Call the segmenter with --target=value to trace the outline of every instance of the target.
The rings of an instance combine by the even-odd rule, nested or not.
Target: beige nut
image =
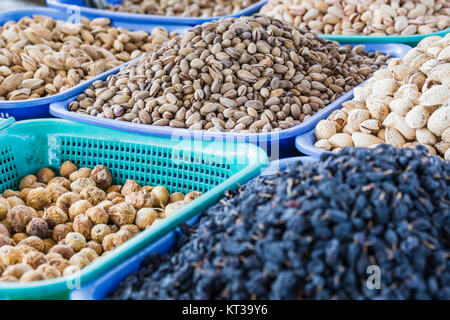
[[[435,106],[444,104],[450,97],[450,88],[446,86],[442,85],[438,85],[433,87],[428,90],[419,98],[419,102],[424,106]]]
[[[351,137],[349,134],[345,133],[337,133],[328,139],[329,143],[331,144],[332,148],[344,148],[346,147],[353,146],[353,142]]]
[[[405,122],[405,117],[400,116],[394,114],[394,120],[395,124],[394,126],[403,136],[406,140],[414,140],[416,135],[415,132],[416,130],[409,127]]]
[[[413,129],[419,129],[424,127],[427,123],[428,119],[430,116],[430,110],[424,106],[422,105],[418,105],[413,108],[406,114],[405,118],[405,122],[407,126]]]
[[[391,127],[387,127],[385,130],[385,142],[392,145],[397,148],[401,148],[405,143],[406,141],[397,129]]]
[[[314,147],[319,148],[324,150],[329,151],[331,150],[332,146],[327,139],[322,139],[315,142]]]
[[[323,139],[327,139],[336,134],[336,127],[334,121],[328,120],[323,120],[319,121],[315,129],[315,134],[317,139],[319,140]]]
[[[401,116],[405,116],[410,109],[414,107],[413,101],[407,98],[397,98],[399,99],[395,99],[390,102],[389,106],[392,111],[393,112]]]
[[[421,129],[416,130],[416,140],[421,144],[425,144],[432,145],[436,144],[437,140],[436,136],[430,131],[429,130],[425,128],[421,128]]]
[[[359,125],[359,131],[363,132],[364,133],[375,134],[380,130],[381,126],[380,122],[377,120],[373,119],[369,119],[364,121]]]
[[[447,107],[442,107],[433,112],[429,118],[427,123],[427,127],[431,132],[437,136],[441,136],[443,132],[449,128],[450,126],[450,106],[445,106]]]
[[[359,130],[359,125],[370,118],[370,114],[368,110],[360,109],[354,109],[349,112],[348,116],[348,120],[347,122],[349,126],[350,133],[352,133]]]
[[[373,135],[360,132],[354,132],[351,137],[354,145],[356,147],[370,147],[371,145],[383,143],[383,141],[377,137]]]

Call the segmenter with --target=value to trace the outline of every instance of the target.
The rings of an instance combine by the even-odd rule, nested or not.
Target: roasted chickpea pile
[[[94,168],[79,168],[68,160],[59,167],[60,176],[56,176],[55,172],[49,168],[43,168],[35,175],[27,175],[20,182],[19,191],[6,190],[0,198],[0,281],[14,282],[18,281],[25,282],[50,279],[73,274],[100,257],[109,253],[114,249],[144,230],[170,215],[202,194],[196,191],[185,194],[177,192],[171,194],[164,186],[141,186],[137,181],[129,180],[123,185],[113,185],[112,174],[107,167],[99,165]]]

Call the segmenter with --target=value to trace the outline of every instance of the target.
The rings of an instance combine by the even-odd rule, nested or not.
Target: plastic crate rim
[[[110,10],[92,8],[85,6],[79,7],[82,14],[85,14],[93,16],[101,16],[111,18],[117,21],[125,21],[132,20],[136,23],[144,23],[150,21],[163,24],[186,25],[190,24],[195,25],[226,18],[244,16],[263,6],[269,0],[261,0],[245,8],[238,13],[222,16],[204,18],[184,17],[172,16],[156,15],[142,14],[123,12],[118,12]],[[47,5],[62,10],[71,5],[70,4],[62,3],[57,0],[47,0]]]

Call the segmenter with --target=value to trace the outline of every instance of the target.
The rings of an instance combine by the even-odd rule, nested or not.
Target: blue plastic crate
[[[121,23],[120,24],[125,27],[129,26],[129,27],[138,25],[141,30],[149,30],[156,26],[161,26],[170,31],[174,31],[179,32],[184,29],[206,22],[216,20],[221,18],[247,16],[257,13],[268,0],[262,0],[242,10],[239,13],[225,16],[205,18],[184,17],[141,14],[114,11],[110,10],[105,10],[88,7],[85,0],[47,0],[47,6],[63,11],[70,10],[75,10],[76,5],[81,15],[88,18],[108,17],[112,20],[113,25]],[[121,2],[121,0],[107,0],[108,3],[113,4],[117,4]]]
[[[93,82],[110,74],[118,72],[121,66],[117,67],[99,75],[99,76],[83,82],[62,93],[56,94],[52,96],[31,100],[13,101],[0,101],[0,118],[5,118],[14,117],[17,121],[21,120],[52,117],[49,111],[49,105],[55,102],[62,101],[68,98],[81,93]],[[54,18],[55,19],[67,21],[73,13],[71,10],[67,12],[49,8],[41,7],[26,7],[28,8],[9,10],[0,12],[0,26],[1,26],[8,21],[17,21],[26,16],[30,17],[34,15],[42,15]],[[134,31],[140,28],[136,25],[131,25],[129,29]],[[119,23],[114,26],[121,26]]]
[[[121,282],[129,275],[139,270],[144,259],[152,253],[156,253],[165,254],[175,247],[177,239],[181,236],[181,232],[178,227],[176,230],[166,235],[162,238],[155,242],[138,254],[125,261],[96,280],[84,286],[77,290],[72,291],[70,296],[71,300],[103,300],[112,292],[117,289]],[[308,163],[318,160],[310,157],[293,157],[271,162],[267,168],[263,171],[261,175],[266,176],[272,175],[278,171],[286,168],[289,163],[300,161]],[[200,213],[186,223],[191,226],[196,224],[200,217]]]
[[[314,128],[319,120],[327,116],[334,110],[340,106],[342,102],[346,101],[353,96],[353,89],[343,95],[338,99],[297,126],[277,132],[247,134],[249,133],[211,132],[213,131],[192,130],[141,124],[132,123],[123,121],[99,118],[68,111],[68,105],[76,99],[76,95],[64,101],[53,103],[50,107],[50,111],[53,116],[66,119],[83,122],[100,126],[130,132],[163,137],[182,138],[209,141],[231,141],[252,143],[257,145],[266,151],[272,160],[294,156],[298,156],[299,154],[295,147],[295,137],[308,131]],[[379,50],[395,57],[402,57],[412,48],[403,44],[367,44],[366,49],[370,52]],[[107,75],[102,78],[106,79]]]

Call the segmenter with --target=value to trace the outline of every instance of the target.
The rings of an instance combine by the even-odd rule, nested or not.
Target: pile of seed
[[[402,58],[391,59],[387,68],[376,71],[373,76],[363,87],[355,88],[354,93],[354,99],[343,103],[343,108],[335,111],[325,120],[321,120],[316,127],[315,132],[317,141],[314,146],[326,150],[338,151],[347,146],[370,147],[382,143],[387,143],[397,147],[413,147],[419,144],[426,146],[431,154],[436,154],[450,161],[450,33],[443,37],[431,36],[424,39]]]
[[[247,17],[222,19],[200,25],[165,43],[153,53],[126,67],[103,82],[97,81],[73,102],[69,106],[69,110],[88,115],[137,123],[182,128],[252,133],[276,131],[295,126],[332,102],[345,92],[362,82],[375,70],[386,64],[388,57],[380,52],[366,53],[363,46],[350,46],[340,47],[338,43],[322,39],[311,33],[304,33],[288,24],[262,16]]]
[[[183,228],[185,234],[172,252],[166,255],[153,254],[146,259],[141,270],[128,276],[110,297],[114,299],[428,299],[450,299],[450,263],[449,259],[450,213],[450,163],[441,161],[436,156],[427,156],[422,146],[418,150],[393,148],[387,144],[374,149],[347,148],[339,154],[324,154],[319,162],[308,165],[297,164],[274,176],[256,178],[236,192],[232,192],[205,213],[195,229]],[[379,267],[378,277],[372,272]]]
[[[57,177],[51,168],[43,168],[34,175],[27,175],[20,182],[19,191],[5,190],[0,199],[0,282],[27,282],[51,279],[76,273],[99,257],[107,254],[145,229],[149,228],[199,196],[201,193],[194,191],[186,195],[176,192],[171,194],[164,186],[141,186],[135,180],[127,180],[124,185],[113,185],[112,175],[107,167],[99,165],[92,169],[86,168],[79,168],[67,160],[60,168],[61,177]]]
[[[106,9],[117,11],[146,14],[171,16],[194,17],[204,18],[221,16],[239,13],[243,9],[252,5],[261,0],[123,0],[119,5],[108,5]]]
[[[0,27],[0,100],[19,100],[34,99],[52,95],[65,91],[81,82],[138,57],[154,48],[175,35],[169,34],[162,28],[155,28],[150,35],[143,31],[131,31],[110,26],[110,20],[106,18],[101,18],[90,20],[82,18],[80,24],[74,24],[44,16],[36,15],[32,17],[25,17],[17,21],[9,21]]]
[[[428,34],[448,28],[450,24],[450,3],[446,0],[349,0],[342,1],[338,0],[271,0],[261,9],[260,13],[285,21],[299,27],[316,33],[325,34],[366,35],[399,35],[403,36],[417,34]]]

